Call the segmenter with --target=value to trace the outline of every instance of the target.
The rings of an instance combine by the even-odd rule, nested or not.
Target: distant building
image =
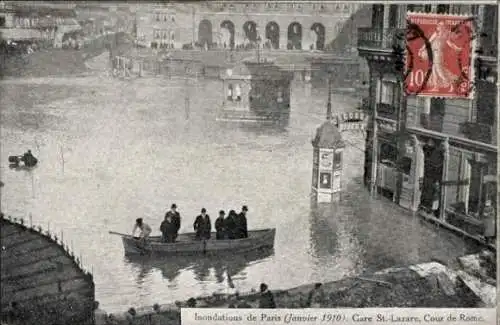
[[[149,47],[160,44],[168,44],[172,47],[177,48],[196,46],[209,49],[214,48],[224,49],[260,46],[275,49],[304,50],[325,50],[341,31],[346,23],[355,12],[361,8],[360,4],[314,2],[310,3],[287,3],[278,1],[258,2],[243,2],[211,1],[190,4],[186,3],[146,4],[137,7],[137,39],[143,45]],[[355,35],[356,29],[352,28],[351,33]]]
[[[450,226],[456,227],[476,236],[484,232],[484,208],[488,200],[496,207],[497,195],[497,178],[498,114],[497,97],[498,9],[496,5],[433,4],[419,5],[383,5],[377,4],[372,6],[372,27],[358,30],[358,53],[367,60],[370,69],[368,106],[375,119],[367,129],[365,163],[365,182],[372,190],[381,192],[392,198],[394,202],[410,210],[420,212]],[[473,15],[477,18],[479,31],[478,49],[473,66],[475,70],[475,99],[435,98],[404,95],[402,73],[396,69],[397,59],[392,46],[400,42],[394,35],[399,32],[404,36],[406,31],[406,11]]]
[[[61,45],[64,34],[77,30],[81,28],[76,19],[76,15],[73,9],[67,5],[49,5],[32,2],[3,2],[0,6],[0,32],[4,40],[13,41],[44,41],[53,42],[56,47]]]

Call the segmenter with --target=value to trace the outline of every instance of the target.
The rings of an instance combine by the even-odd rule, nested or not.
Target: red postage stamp
[[[409,12],[407,16],[408,27],[406,32],[405,77],[405,87],[407,95],[414,94],[422,96],[436,97],[472,98],[473,75],[474,71],[472,61],[474,42],[474,26],[472,17],[463,16],[421,13],[415,13]]]

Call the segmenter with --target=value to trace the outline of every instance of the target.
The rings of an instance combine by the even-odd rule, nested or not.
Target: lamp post
[[[257,61],[259,64],[261,60],[260,59],[260,49],[261,39],[260,35],[258,35],[256,40],[257,44]]]

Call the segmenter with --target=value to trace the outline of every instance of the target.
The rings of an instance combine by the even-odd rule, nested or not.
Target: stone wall
[[[448,307],[453,308],[465,308],[494,307],[495,286],[487,283],[480,290],[475,283],[478,279],[460,272],[456,272],[439,263],[432,262],[407,267],[386,269],[375,273],[322,284],[323,298],[320,302],[320,308],[373,308],[378,307],[409,308],[413,307],[430,308]],[[141,324],[145,325],[162,324],[180,324],[180,308],[185,307],[210,308],[228,308],[231,304],[236,305],[244,301],[253,308],[258,308],[259,294],[254,291],[243,295],[221,295],[215,294],[209,297],[192,298],[187,301],[168,305],[160,305],[138,308],[132,308],[127,312],[117,315],[110,315],[108,324],[120,325]],[[285,290],[273,291],[277,308],[308,308],[308,295],[315,285],[311,284]]]
[[[28,226],[22,219],[5,218],[1,218],[1,302],[2,318],[6,317],[6,312],[11,311],[22,324],[93,324],[93,305],[95,297],[95,289],[92,274],[82,266],[81,262],[64,242],[54,234],[39,227]],[[12,303],[17,306],[12,309]]]

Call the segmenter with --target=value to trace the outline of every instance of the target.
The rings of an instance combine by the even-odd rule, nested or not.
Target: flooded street
[[[84,265],[94,273],[97,299],[108,312],[124,311],[132,306],[171,302],[218,291],[225,292],[231,286],[240,291],[247,291],[266,281],[272,289],[292,287],[314,281],[334,280],[372,270],[436,259],[451,263],[458,256],[477,251],[475,247],[445,230],[438,230],[385,201],[372,200],[362,185],[363,161],[363,134],[346,133],[344,137],[348,142],[345,153],[343,179],[345,190],[341,203],[328,211],[311,211],[310,200],[312,164],[312,139],[316,129],[325,119],[327,90],[311,90],[300,84],[293,85],[290,126],[284,131],[218,124],[215,120],[217,108],[223,97],[223,86],[217,81],[191,81],[189,88],[183,80],[153,79],[117,80],[96,76],[73,78],[13,79],[0,82],[0,107],[2,111],[1,147],[2,211],[14,217],[32,218],[34,224],[63,235],[65,240],[82,258]],[[219,210],[240,209],[244,203],[249,206],[248,223],[250,229],[277,227],[275,250],[221,260],[179,258],[151,261],[124,257],[121,238],[108,234],[109,230],[131,233],[136,218],[143,217],[157,235],[165,213],[175,201],[182,216],[181,232],[191,231],[194,218],[204,206],[214,221]],[[7,157],[24,153],[29,148],[39,160],[38,166],[32,172],[9,170]],[[360,100],[346,95],[333,94],[333,113],[354,109]],[[190,96],[190,110],[185,109],[185,95]]]

